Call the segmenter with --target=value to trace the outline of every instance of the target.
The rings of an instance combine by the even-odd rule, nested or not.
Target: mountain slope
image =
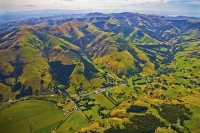
[[[141,56],[134,53],[132,55],[126,50],[130,49],[129,43],[122,37],[119,36],[112,33],[110,33],[102,31],[92,24],[83,22],[84,23],[78,22],[67,22],[60,26],[46,29],[44,30],[43,31],[48,33],[62,38],[78,46],[87,53],[87,55],[93,59],[95,64],[101,68],[105,68],[112,72],[113,72],[118,75],[124,75],[122,74],[129,75],[135,72],[141,72],[142,68],[139,64],[145,62],[136,61]],[[128,59],[129,57],[127,55],[133,56],[129,58],[131,58],[137,56],[136,60],[132,59],[130,60],[132,63],[129,63]],[[151,36],[145,35],[144,39],[149,39],[156,40],[149,37]],[[122,60],[122,61],[126,60],[128,61],[122,62],[118,60]],[[106,64],[106,62],[110,62],[112,64]],[[116,65],[120,62],[121,65]],[[114,56],[116,58],[111,58]],[[133,63],[135,62],[138,64]]]
[[[1,67],[1,83],[10,87],[15,92],[19,92],[19,96],[27,95],[37,93],[42,93],[50,91],[53,92],[55,87],[60,84],[65,86],[71,93],[76,93],[76,89],[80,87],[85,90],[96,87],[101,86],[103,83],[108,82],[104,76],[103,78],[104,68],[115,77],[118,75],[119,77],[126,76],[130,76],[133,74],[139,73],[143,71],[145,67],[150,69],[151,73],[155,71],[154,65],[146,62],[150,62],[149,58],[145,54],[145,53],[135,47],[132,47],[127,41],[115,34],[102,31],[90,23],[84,22],[67,22],[62,25],[54,27],[28,26],[24,26],[3,36],[1,39],[0,49],[0,54],[2,54]],[[15,84],[21,84],[21,86],[15,89]],[[8,54],[11,56],[4,56]]]
[[[11,90],[20,96],[37,93],[50,93],[57,92],[57,88],[61,85],[61,89],[66,90],[71,93],[79,93],[76,91],[80,89],[88,90],[110,84],[109,76],[119,81],[111,84],[117,84],[122,81],[122,77],[130,77],[134,75],[138,75],[143,76],[155,73],[158,68],[164,64],[168,63],[174,58],[173,56],[176,51],[173,45],[180,42],[185,42],[191,40],[198,40],[199,36],[198,22],[189,20],[167,20],[162,17],[151,15],[147,15],[135,13],[101,14],[89,14],[80,18],[76,18],[60,22],[61,25],[49,27],[45,27],[39,24],[34,23],[35,26],[26,25],[17,29],[0,33],[0,53],[1,57],[0,66],[0,82],[4,89],[3,91]],[[58,21],[54,19],[55,23]]]
[[[89,81],[94,79],[99,82],[93,86],[98,86],[106,80],[100,79],[97,78],[102,76],[97,69],[96,69],[83,53],[81,53],[80,48],[59,38],[58,38],[36,30],[38,29],[30,26],[24,26],[17,30],[16,34],[11,37],[7,35],[2,38],[3,43],[1,43],[0,48],[0,54],[2,58],[1,63],[1,77],[2,83],[9,86],[13,89],[14,84],[19,83],[23,85],[16,90],[20,90],[20,95],[24,95],[36,93],[41,92],[46,89],[51,89],[55,85],[60,83],[68,87],[73,83],[73,87],[78,86],[84,82],[83,88],[88,87],[94,85]],[[76,80],[73,79],[73,77],[82,77],[81,79],[76,78]],[[15,87],[13,91],[16,91]]]
[[[150,44],[156,44],[161,43],[159,41],[153,38],[147,34],[137,28],[136,27],[132,33],[130,33],[130,34],[127,38],[127,40],[134,43],[145,44],[145,43]]]
[[[11,22],[3,24],[0,25],[0,31],[3,31],[12,30],[24,25],[45,26],[49,26],[49,27],[61,25],[67,22],[86,22],[94,24],[97,27],[103,31],[108,32],[120,33],[123,37],[127,37],[133,28],[138,28],[144,32],[157,40],[162,41],[169,41],[172,39],[180,37],[182,33],[184,33],[192,29],[199,28],[200,23],[197,18],[182,19],[172,18],[168,19],[162,16],[140,14],[138,13],[125,12],[123,13],[113,13],[109,14],[95,13],[91,13],[83,15],[67,15],[55,16],[43,18],[36,18],[18,21]]]

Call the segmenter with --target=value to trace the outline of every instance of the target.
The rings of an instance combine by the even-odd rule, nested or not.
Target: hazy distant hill
[[[104,14],[100,13],[91,13],[84,15],[62,15],[51,17],[46,17],[30,19],[23,20],[6,23],[0,25],[0,31],[12,30],[24,25],[33,25],[49,27],[50,26],[55,26],[60,25],[66,22],[72,21],[77,22],[88,22],[92,23],[97,27],[102,30],[108,32],[121,32],[119,31],[120,29],[123,35],[123,29],[126,29],[126,34],[131,32],[127,30],[136,27],[140,29],[144,32],[156,39],[160,41],[168,41],[179,36],[186,30],[192,29],[195,28],[199,28],[200,23],[197,18],[193,17],[170,17],[172,18],[166,17],[161,17],[154,15],[148,15],[135,13],[125,12],[123,13]]]

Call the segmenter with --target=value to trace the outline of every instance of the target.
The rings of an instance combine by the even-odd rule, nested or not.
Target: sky
[[[200,15],[200,0],[0,0],[0,12],[8,12],[6,11],[13,12],[25,11],[46,10],[86,10],[104,12],[108,11],[111,12],[124,12],[128,11],[133,12],[140,12],[144,11],[149,12],[158,12],[162,13],[166,12],[170,15],[191,15],[189,16],[196,15]]]

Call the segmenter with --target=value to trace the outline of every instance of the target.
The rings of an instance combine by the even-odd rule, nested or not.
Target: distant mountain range
[[[164,18],[167,18],[165,19],[176,20],[193,20],[200,21],[200,18],[196,17],[180,16],[168,16]]]
[[[69,16],[73,14],[75,15],[76,14],[85,13],[85,11],[77,10],[72,10],[74,11],[70,10],[36,10],[34,11],[29,11],[13,12],[6,12],[0,13],[0,23],[5,23],[13,21],[17,21],[31,18],[35,18],[44,17],[51,18],[52,16],[54,17],[59,16],[65,14]]]
[[[8,13],[0,14],[1,21],[0,22],[0,31],[11,30],[19,27],[25,25],[33,25],[52,26],[59,25],[65,22],[67,22],[72,20],[75,18],[79,18],[84,20],[78,20],[81,21],[88,21],[85,19],[89,18],[94,17],[106,17],[113,16],[117,18],[120,17],[124,17],[124,14],[127,18],[130,14],[139,14],[137,13],[132,13],[128,12],[120,13],[113,13],[109,14],[97,13],[99,12],[84,14],[85,13],[79,14],[81,13],[77,14],[78,11],[56,11],[52,10],[54,11],[45,11],[29,12],[13,13]],[[200,20],[200,18],[196,17],[180,16],[159,16],[163,19],[168,20],[194,20],[199,22]],[[146,15],[149,16],[155,16],[153,15]],[[139,15],[143,15],[145,14],[141,14]],[[58,15],[61,14],[63,15]]]
[[[153,74],[160,65],[167,63],[172,60],[173,54],[177,52],[173,45],[177,43],[200,39],[200,23],[197,18],[185,17],[162,17],[154,15],[148,15],[128,12],[120,13],[105,14],[99,13],[91,13],[84,15],[63,15],[52,17],[46,17],[9,22],[0,25],[0,84],[4,90],[8,89],[12,92],[17,92],[18,97],[38,93],[45,93],[62,84],[71,93],[76,93],[77,88],[81,88],[85,90],[105,86],[115,85],[124,82],[123,77],[128,77],[132,75],[144,75]]]

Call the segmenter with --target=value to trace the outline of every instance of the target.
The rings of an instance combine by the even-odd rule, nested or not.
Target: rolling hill
[[[1,58],[1,82],[10,88],[12,92],[20,91],[19,95],[28,95],[33,94],[37,92],[41,93],[46,90],[50,90],[54,85],[59,83],[64,85],[68,88],[73,83],[73,87],[78,86],[84,82],[83,88],[94,85],[89,80],[95,80],[97,84],[93,86],[99,86],[106,80],[98,78],[102,76],[102,75],[98,70],[81,51],[80,48],[60,38],[55,37],[51,35],[38,31],[37,28],[30,26],[24,26],[8,34],[3,37],[0,50]],[[17,84],[20,84],[19,88],[14,86]]]
[[[14,23],[19,28],[8,31],[5,25],[13,24],[11,22],[1,26],[4,32],[1,32],[0,46],[1,64],[0,62],[1,82],[5,89],[15,93],[20,96],[29,94],[42,93],[53,93],[56,86],[63,85],[72,93],[76,93],[76,89],[80,87],[86,90],[90,88],[100,87],[104,84],[109,84],[105,73],[109,73],[118,79],[122,78],[123,76],[142,75],[146,75],[155,73],[157,68],[163,63],[168,62],[174,57],[172,56],[173,48],[168,44],[199,38],[199,22],[195,20],[169,20],[158,16],[124,12],[126,13],[111,14],[91,13],[78,18],[66,19],[61,21],[56,19],[54,24],[43,25],[47,20],[47,19],[35,21],[28,20],[20,21],[20,24],[32,24],[20,27],[19,23]],[[60,21],[59,25],[56,21]]]

